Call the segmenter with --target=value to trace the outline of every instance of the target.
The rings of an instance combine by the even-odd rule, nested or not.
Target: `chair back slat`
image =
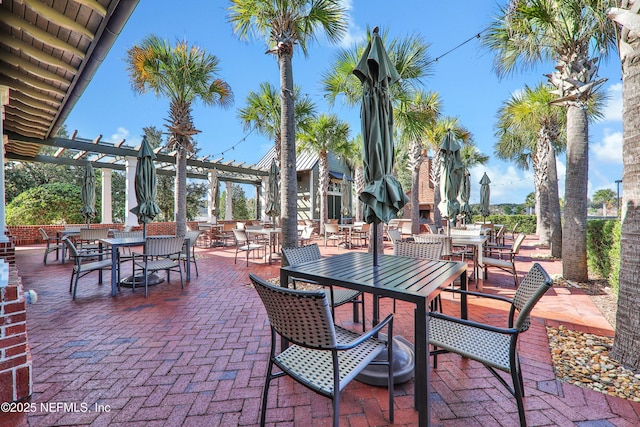
[[[145,245],[145,254],[151,256],[164,256],[181,252],[184,242],[184,237],[176,236],[152,236],[146,238]]]
[[[451,228],[448,233],[452,236],[478,236],[481,234],[481,230],[478,226],[478,228],[466,229],[461,229]]]
[[[387,234],[393,245],[397,242],[402,240],[402,237],[400,231],[396,228],[388,228],[387,230]]]
[[[322,257],[317,243],[311,244],[294,248],[287,248],[283,247],[282,252],[284,259],[287,265],[295,265],[310,261],[317,260]]]
[[[397,242],[394,245],[394,255],[422,259],[429,259],[438,260],[442,257],[443,247],[444,240],[429,242],[409,242],[411,241]]]
[[[48,239],[49,241],[49,237],[45,230],[42,228],[38,228],[38,232],[39,232],[43,240],[47,241]]]
[[[78,252],[77,248],[75,246],[69,238],[65,236],[65,237],[62,238],[62,242],[66,245],[68,250],[69,250],[70,256],[72,258],[78,258],[79,253]]]
[[[192,231],[187,231],[185,235],[185,238],[189,240],[190,245],[193,249],[196,245],[197,240],[201,233],[201,231],[199,230],[190,230]]]
[[[80,231],[80,240],[91,241],[99,240],[100,239],[107,238],[109,230],[105,228],[91,228],[93,229],[82,228]]]
[[[249,240],[246,231],[242,229],[232,229],[236,242],[237,245],[242,245],[246,244]]]
[[[515,238],[511,251],[513,255],[518,254],[521,246],[526,236],[524,233],[521,233]]]
[[[113,231],[112,233],[114,238],[142,238],[143,236],[143,232],[144,231],[141,230],[137,231]]]
[[[535,305],[544,294],[552,285],[553,281],[545,270],[537,263],[535,263],[521,282],[514,296],[510,317],[510,322],[509,327],[513,327],[522,332],[528,330],[530,323],[530,313]],[[514,323],[513,318],[517,309],[518,315]]]
[[[339,233],[339,225],[336,223],[325,223],[325,232],[328,233]]]
[[[442,252],[441,256],[447,257],[451,256],[452,252],[451,242],[451,238],[443,234],[421,234],[417,235],[413,235],[414,241],[420,243],[427,243],[442,242]]]
[[[262,301],[267,313],[271,327],[280,335],[295,344],[306,347],[318,349],[331,349],[336,347],[337,343],[336,335],[330,308],[326,294],[321,291],[304,291],[285,288],[271,284],[250,273],[251,281]]]

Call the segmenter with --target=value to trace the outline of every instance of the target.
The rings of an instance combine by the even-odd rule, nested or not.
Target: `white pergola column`
[[[8,141],[8,137],[4,135],[3,126],[5,115],[5,107],[9,102],[9,88],[5,86],[0,86],[0,159],[1,157],[0,164],[0,242],[8,242],[9,240],[5,234],[6,230],[5,211],[5,176],[4,172],[5,168],[5,145]]]
[[[109,224],[113,223],[112,212],[112,169],[101,169],[102,175],[102,209],[101,215],[103,224]]]
[[[232,208],[232,182],[228,181],[226,183],[225,181],[226,187],[226,205],[225,220],[229,220],[233,219]]]
[[[125,212],[125,226],[138,226],[138,217],[129,210],[138,205],[135,194],[135,174],[137,162],[137,157],[125,157],[125,180],[126,184]]]

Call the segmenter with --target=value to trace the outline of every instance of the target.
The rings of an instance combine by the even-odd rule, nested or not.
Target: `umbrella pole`
[[[378,266],[378,224],[374,222],[373,225],[374,225],[373,230],[373,266],[376,267]]]
[[[143,223],[143,237],[145,240],[147,235],[146,230],[146,223]]]

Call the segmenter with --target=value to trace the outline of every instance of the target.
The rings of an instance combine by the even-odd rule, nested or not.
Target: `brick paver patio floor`
[[[268,265],[253,259],[246,268],[244,260],[233,263],[234,248],[197,249],[199,273],[181,291],[178,277],[149,289],[149,297],[144,299],[144,291],[124,288],[116,298],[110,297],[109,273],[105,273],[105,284],[97,285],[97,273],[81,279],[76,302],[68,292],[71,264],[42,264],[42,246],[17,247],[16,261],[26,289],[36,289],[40,300],[27,308],[29,341],[33,359],[33,402],[36,411],[20,415],[0,414],[0,426],[57,426],[61,425],[130,426],[258,426],[260,403],[270,344],[270,334],[263,308],[247,277],[250,271],[267,278],[277,277],[280,264]],[[545,326],[562,324],[594,333],[612,335],[613,330],[585,294],[579,289],[554,288],[544,297],[532,315],[532,328],[520,338],[520,349],[525,387],[528,425],[629,426],[640,425],[640,404],[563,383],[554,376]],[[514,426],[518,424],[516,402],[491,374],[479,364],[451,355],[439,356],[438,370],[432,370],[432,423],[437,426]],[[285,377],[273,381],[266,421],[268,426],[328,426],[332,423],[330,402]],[[352,427],[388,425],[387,390],[354,382],[346,388],[341,405],[341,425]],[[418,414],[413,408],[413,380],[396,387],[396,424],[400,426],[415,426]],[[535,259],[551,274],[560,272],[560,262],[535,258],[548,252],[534,247],[535,239],[528,237],[517,263],[521,278]],[[394,330],[410,340],[413,336],[413,307],[398,301]],[[473,300],[469,301],[472,319],[498,323],[506,318],[506,310],[493,306],[482,306]],[[510,275],[492,270],[483,290],[512,296],[514,289]],[[338,309],[338,321],[349,326],[351,308],[347,306]],[[458,301],[444,298],[445,312],[458,313]],[[391,299],[382,299],[382,313],[391,312]],[[318,239],[324,254],[343,252],[343,248],[324,248]],[[370,319],[371,299],[366,300]]]

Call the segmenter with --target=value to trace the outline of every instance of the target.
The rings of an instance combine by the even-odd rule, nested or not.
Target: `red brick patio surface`
[[[253,259],[246,268],[244,260],[233,263],[234,248],[197,249],[199,277],[193,276],[182,291],[177,276],[150,289],[146,299],[142,289],[123,288],[117,297],[110,297],[109,273],[105,273],[105,284],[97,285],[97,273],[81,279],[76,302],[71,299],[68,282],[72,265],[55,262],[42,265],[42,246],[17,247],[16,261],[26,289],[36,290],[40,300],[27,308],[28,335],[33,359],[34,392],[30,400],[32,412],[24,414],[0,414],[0,426],[58,426],[62,425],[129,426],[258,426],[260,404],[271,338],[264,310],[256,293],[249,285],[249,271],[267,278],[277,277],[280,264],[268,265]],[[559,325],[609,336],[614,332],[588,297],[579,289],[554,288],[546,294],[532,314],[532,328],[519,339],[526,395],[526,416],[530,426],[640,426],[640,404],[559,382],[554,375],[545,325]],[[437,426],[514,426],[519,423],[514,399],[483,366],[455,355],[442,355],[431,377],[432,423]],[[331,426],[331,402],[284,377],[272,382],[266,422],[270,426]],[[342,427],[388,426],[387,390],[352,381],[343,394],[340,417]],[[395,387],[395,426],[416,426],[418,414],[413,408],[414,381]],[[536,260],[551,274],[561,272],[561,262],[536,258],[549,252],[535,247],[535,237],[528,237],[517,263],[520,279]],[[505,320],[507,312],[503,307],[482,305],[472,298],[469,310],[473,319],[499,324]],[[413,306],[398,302],[394,326],[398,334],[413,340]],[[515,291],[509,274],[492,270],[484,284],[484,291],[510,295]],[[338,321],[350,326],[351,309],[348,305],[337,310]],[[459,300],[444,298],[444,312],[457,313]],[[325,255],[349,250],[342,248],[324,248],[318,240]],[[391,312],[391,299],[382,299],[382,313]],[[372,300],[367,299],[369,321]]]

